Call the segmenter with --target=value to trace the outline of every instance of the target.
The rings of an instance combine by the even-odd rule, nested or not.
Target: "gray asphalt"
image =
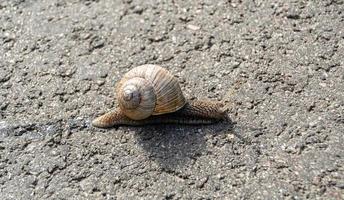
[[[237,0],[221,1],[85,0],[0,0],[0,199],[240,199],[344,199],[344,2],[340,0],[304,1],[300,0],[286,1],[271,0],[241,1]],[[162,65],[177,77],[186,96],[191,99],[205,99],[224,102],[232,122],[203,126],[165,125],[167,126],[116,127],[104,130],[91,127],[90,123],[93,118],[117,106],[114,84],[131,68],[148,63]]]

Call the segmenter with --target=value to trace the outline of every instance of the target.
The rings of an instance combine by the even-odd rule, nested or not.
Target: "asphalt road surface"
[[[285,1],[275,0],[221,0],[184,1],[180,0],[161,1],[147,0],[0,0],[0,195],[3,200],[16,199],[344,199],[344,0]],[[134,67],[148,63],[162,65],[177,77],[186,96],[190,99],[205,99],[224,102],[233,123],[222,123],[206,126],[167,125],[135,127],[116,127],[106,130],[94,128],[90,124],[93,118],[117,106],[114,86],[124,73]]]

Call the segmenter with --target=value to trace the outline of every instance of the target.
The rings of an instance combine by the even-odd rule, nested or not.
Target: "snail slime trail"
[[[92,123],[93,126],[101,128],[107,128],[119,125],[127,125],[138,126],[148,124],[173,123],[180,124],[209,124],[228,119],[227,114],[220,103],[207,101],[192,101],[186,100],[182,92],[179,84],[177,80],[172,74],[162,67],[155,65],[148,64],[136,67],[126,73],[116,86],[116,92],[119,104],[119,107],[95,119]]]

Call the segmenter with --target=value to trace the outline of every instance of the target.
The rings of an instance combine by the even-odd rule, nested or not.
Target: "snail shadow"
[[[197,157],[207,154],[207,138],[221,134],[235,134],[240,140],[244,139],[233,131],[233,122],[230,120],[210,125],[171,125],[173,124],[165,125],[151,125],[139,128],[134,130],[137,142],[147,153],[151,159],[159,164],[164,170],[174,170],[182,167],[195,161]]]

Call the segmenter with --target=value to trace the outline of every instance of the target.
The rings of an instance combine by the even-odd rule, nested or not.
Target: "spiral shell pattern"
[[[117,83],[116,92],[118,97],[119,105],[123,113],[128,117],[135,120],[145,119],[151,115],[159,115],[174,112],[182,108],[186,104],[186,100],[183,94],[176,78],[165,69],[156,65],[142,65],[132,69],[126,73],[118,84]]]

